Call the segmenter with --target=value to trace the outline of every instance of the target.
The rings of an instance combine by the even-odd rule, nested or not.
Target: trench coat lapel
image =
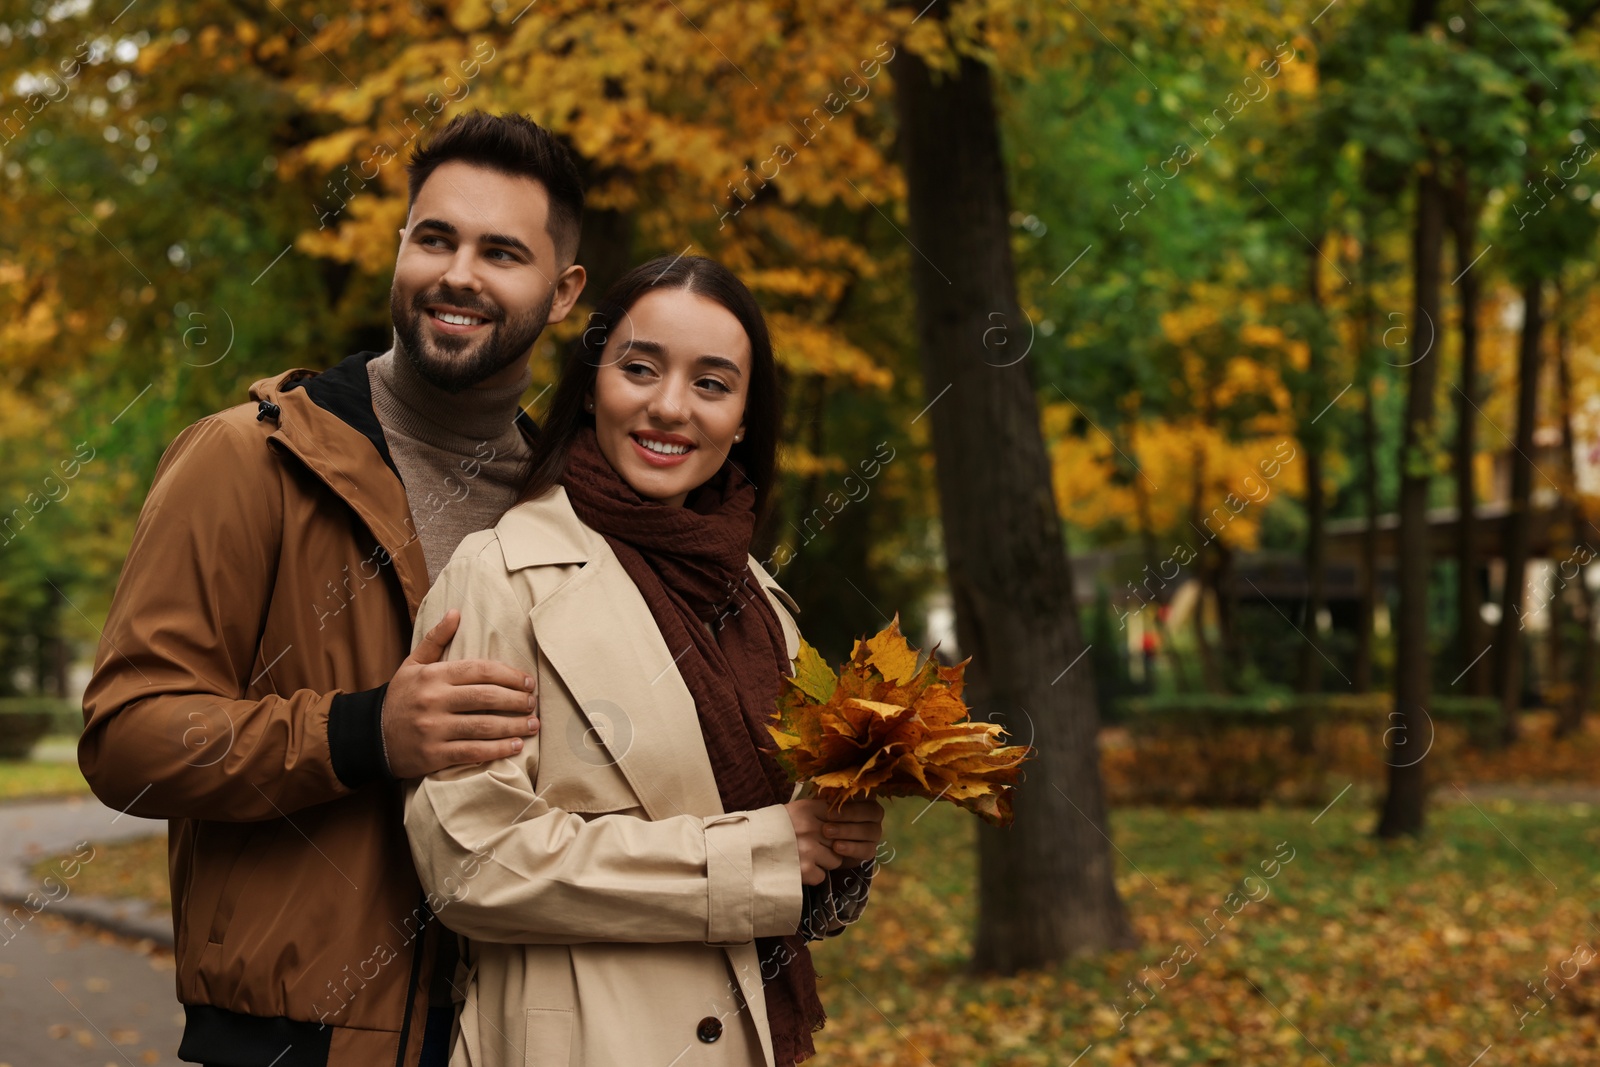
[[[682,814],[709,816],[723,812],[692,696],[674,662],[685,650],[670,651],[642,595],[602,537],[581,526],[560,489],[558,501],[549,496],[524,507],[546,512],[518,517],[542,519],[532,540],[514,528],[520,522],[509,512],[499,530],[509,566],[562,562],[583,562],[581,569],[551,593],[537,599],[529,614],[536,644],[571,693],[578,707],[653,821]]]

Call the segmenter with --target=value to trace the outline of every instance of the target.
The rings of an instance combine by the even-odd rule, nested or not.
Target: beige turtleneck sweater
[[[521,488],[531,450],[515,423],[521,397],[533,380],[530,367],[515,384],[493,389],[471,388],[453,396],[429,384],[391,350],[367,363],[373,405],[407,494],[415,531],[422,543],[431,586],[465,536],[493,525],[514,501]]]

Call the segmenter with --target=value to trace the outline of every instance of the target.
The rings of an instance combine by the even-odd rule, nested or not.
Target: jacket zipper
[[[418,930],[404,1012],[395,1067],[405,1067],[405,1058],[419,975],[424,953],[424,942],[429,925],[434,917],[427,905],[426,892],[422,895],[423,908],[427,916]]]

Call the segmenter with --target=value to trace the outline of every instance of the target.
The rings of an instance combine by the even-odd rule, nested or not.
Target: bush
[[[1172,694],[1128,699],[1119,710],[1126,727],[1126,742],[1109,744],[1104,760],[1111,797],[1121,803],[1186,804],[1221,806],[1257,806],[1268,800],[1286,804],[1319,805],[1352,780],[1380,781],[1386,760],[1404,761],[1410,751],[1448,766],[1464,741],[1475,743],[1492,737],[1498,723],[1498,707],[1493,699],[1464,697],[1436,698],[1417,730],[1426,729],[1414,742],[1396,732],[1391,693],[1360,694]]]
[[[0,698],[0,759],[27,759],[35,744],[45,735],[67,729],[74,733],[81,732],[82,718],[81,710],[68,701],[46,697],[18,697],[14,698]]]

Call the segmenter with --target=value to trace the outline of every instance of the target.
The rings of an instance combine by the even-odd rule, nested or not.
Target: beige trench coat
[[[419,638],[453,607],[463,615],[446,659],[491,658],[538,675],[541,729],[515,758],[440,771],[408,787],[404,821],[422,884],[447,900],[438,917],[465,938],[456,984],[457,1022],[452,1039],[451,1067],[609,1067],[774,1066],[754,937],[795,933],[802,911],[802,887],[795,833],[782,805],[724,814],[692,698],[647,604],[604,539],[580,521],[560,487],[508,511],[495,528],[466,537],[420,607],[414,632]],[[828,935],[841,932],[864,908],[866,869],[832,871],[824,889],[833,907]],[[752,558],[751,565],[782,623],[791,660],[799,649],[793,602]]]

